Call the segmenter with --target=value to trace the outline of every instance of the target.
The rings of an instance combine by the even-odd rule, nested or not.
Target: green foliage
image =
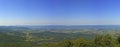
[[[74,40],[72,41],[73,45],[72,47],[92,47],[93,45],[91,41],[81,38],[81,39]]]
[[[119,44],[120,42],[120,34],[117,39],[118,41]]]
[[[30,42],[28,42],[24,41],[24,38],[19,36],[10,35],[6,34],[0,34],[0,47],[30,47],[30,45],[31,47]]]
[[[117,40],[113,38],[109,35],[104,35],[106,36],[98,36],[94,39],[94,43],[95,47],[118,47],[119,44],[118,44]]]
[[[116,38],[118,39],[114,38],[113,38],[109,35],[106,35],[102,36],[97,36],[94,38],[90,40],[89,40],[82,38],[75,40],[69,40],[63,41],[59,43],[55,44],[44,45],[43,47],[120,47],[120,42],[119,44],[120,37]],[[39,47],[41,47],[40,45]]]
[[[88,39],[82,38],[74,40],[65,40],[60,42],[48,44],[40,45],[34,45],[33,42],[25,41],[27,40],[23,37],[11,35],[5,34],[0,34],[0,47],[120,47],[120,36],[119,36],[116,38],[111,37],[110,35],[96,36],[96,37],[92,39]]]

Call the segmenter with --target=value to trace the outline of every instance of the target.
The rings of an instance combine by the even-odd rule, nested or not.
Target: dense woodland
[[[60,27],[56,27],[56,26],[51,28],[51,26],[46,28],[47,27],[42,28],[44,27],[41,28],[41,26],[39,27],[18,27],[14,26],[10,27],[12,26],[8,27],[3,26],[1,27],[0,28],[0,47],[120,47],[120,25],[119,27],[117,26],[118,27],[114,26],[82,26],[78,27],[77,25],[77,27],[75,26],[67,27],[69,26],[65,27],[67,26],[63,27],[65,26]]]
[[[58,43],[52,44],[48,44],[41,46],[37,46],[40,47],[120,47],[120,36],[116,37],[118,38],[113,38],[109,35],[104,35],[102,36],[97,36],[94,38],[90,39],[86,39],[82,38],[74,40],[68,40],[62,41]]]
[[[91,39],[79,38],[80,39],[70,40],[64,40],[59,42],[46,44],[39,45],[35,45],[31,42],[27,41],[23,41],[25,40],[20,38],[21,37],[13,36],[6,35],[4,34],[0,34],[0,38],[1,36],[0,41],[0,47],[120,47],[120,36],[116,37],[118,38],[114,38],[110,35],[107,35],[97,36]],[[2,36],[3,35],[3,38]]]

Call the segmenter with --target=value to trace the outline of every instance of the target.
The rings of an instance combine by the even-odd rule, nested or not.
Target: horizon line
[[[0,25],[1,26],[85,26],[89,25],[87,26],[92,25],[102,25],[100,24],[90,24],[82,25],[84,24],[74,25],[61,25],[63,24],[59,25],[51,25],[53,24],[49,25],[45,24],[47,25]],[[120,26],[120,24],[102,24],[105,25],[113,25]]]

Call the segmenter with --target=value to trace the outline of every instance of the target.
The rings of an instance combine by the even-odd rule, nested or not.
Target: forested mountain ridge
[[[105,35],[101,36],[97,36],[94,38],[90,39],[86,39],[82,38],[74,40],[67,40],[56,43],[52,44],[48,44],[40,46],[35,46],[38,47],[120,47],[120,36],[116,37],[118,38],[113,38],[109,35]]]
[[[119,42],[120,40],[118,40],[120,32],[120,26],[0,26],[0,47],[99,47],[97,46],[102,47],[108,47],[112,46],[110,47],[114,46],[114,47],[116,46],[117,47],[119,46]],[[106,45],[110,44],[110,46],[108,46]],[[110,34],[108,35],[105,34]]]
[[[38,45],[34,45],[33,42],[25,41],[25,39],[21,37],[17,36],[8,35],[4,34],[0,34],[0,47],[120,47],[120,36],[116,37],[118,38],[114,38],[110,35],[107,35],[97,36],[91,39],[82,38],[71,40],[64,40],[60,42],[46,44]]]

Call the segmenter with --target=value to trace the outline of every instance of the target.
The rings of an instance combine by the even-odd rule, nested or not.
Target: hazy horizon
[[[0,0],[0,26],[4,26],[17,25],[120,25],[120,5],[119,0]]]

